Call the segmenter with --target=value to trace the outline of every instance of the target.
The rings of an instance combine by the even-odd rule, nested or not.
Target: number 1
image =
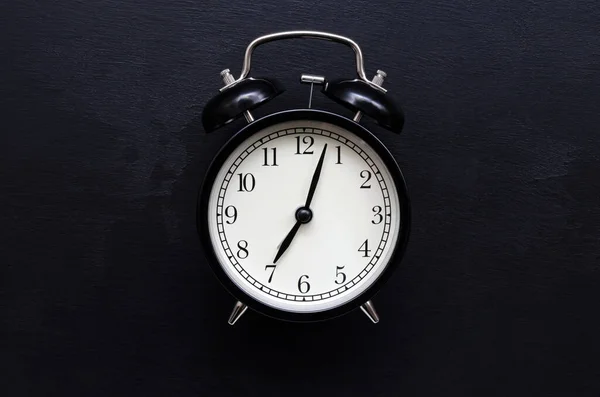
[[[336,146],[337,152],[337,160],[336,164],[342,164],[341,159],[341,146]]]

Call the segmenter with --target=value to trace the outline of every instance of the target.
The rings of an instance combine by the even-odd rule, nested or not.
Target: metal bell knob
[[[220,74],[226,87],[230,85],[235,82],[235,79],[231,73],[229,69],[224,69]]]
[[[382,85],[384,80],[387,75],[384,71],[380,70],[377,70],[377,72],[373,79],[372,78],[372,83],[376,85],[380,86]]]

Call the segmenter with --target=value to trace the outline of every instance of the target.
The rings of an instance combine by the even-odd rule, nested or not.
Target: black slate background
[[[0,151],[0,305],[1,311],[0,394],[4,396],[321,396],[600,396],[600,179],[598,126],[600,122],[600,5],[594,1],[342,1],[182,1],[148,0],[47,1],[23,0],[0,4]],[[365,121],[392,150],[406,175],[413,201],[413,233],[403,265],[375,300],[383,321],[374,327],[359,311],[329,323],[286,324],[248,313],[234,328],[226,324],[233,301],[212,276],[197,241],[194,219],[197,188],[212,156],[240,123],[213,135],[205,135],[198,124],[202,106],[220,88],[219,71],[228,66],[238,75],[245,46],[258,35],[288,29],[320,29],[350,36],[363,47],[369,76],[381,67],[390,75],[385,84],[406,109],[407,123],[402,136],[392,135]],[[252,75],[278,76],[288,87],[287,94],[258,111],[257,115],[306,104],[308,88],[297,83],[301,72],[321,73],[331,77],[353,76],[353,56],[346,47],[317,41],[271,43],[257,51]],[[340,109],[318,95],[316,106],[332,110]]]

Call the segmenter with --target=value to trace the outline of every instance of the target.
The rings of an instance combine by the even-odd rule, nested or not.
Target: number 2
[[[371,172],[367,170],[364,170],[360,172],[360,177],[366,179],[360,187],[362,189],[369,189],[371,188],[371,184],[367,185],[366,184],[371,178]]]

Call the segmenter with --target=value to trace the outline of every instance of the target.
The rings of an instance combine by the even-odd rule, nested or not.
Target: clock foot
[[[228,321],[229,325],[234,325],[237,321],[246,311],[248,307],[244,304],[238,301],[235,305],[231,314]]]
[[[373,303],[369,300],[364,304],[361,307],[362,310],[370,320],[374,323],[378,323],[379,321],[379,317],[374,307]]]

